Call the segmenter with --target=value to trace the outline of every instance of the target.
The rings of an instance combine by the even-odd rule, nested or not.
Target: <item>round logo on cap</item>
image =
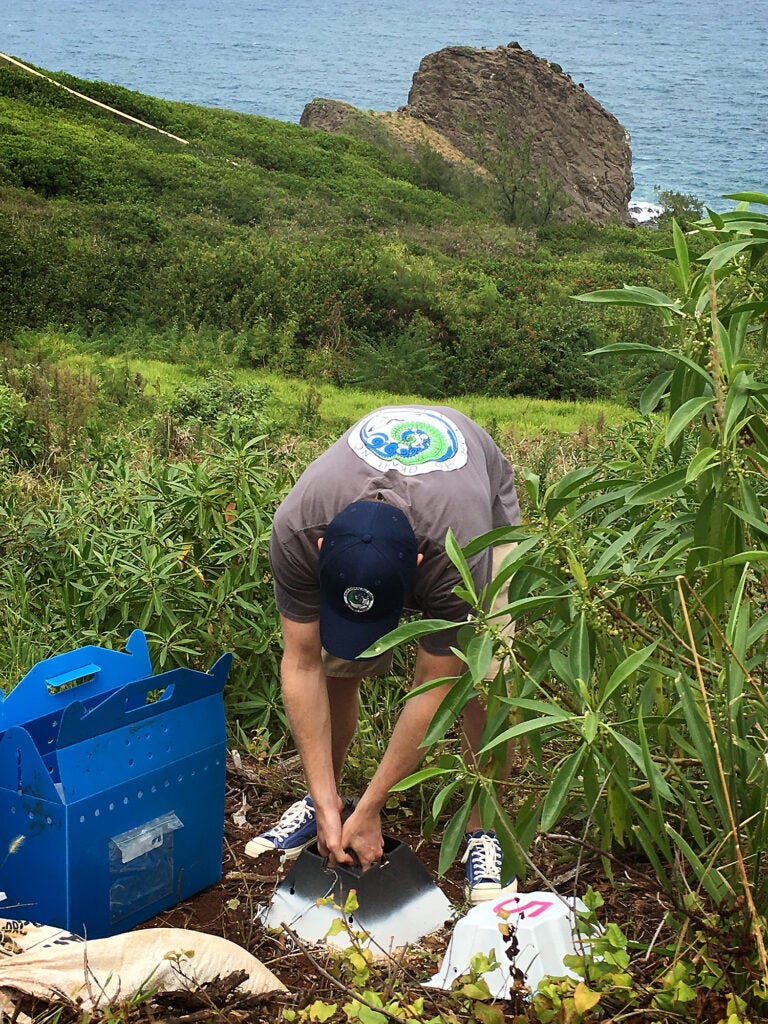
[[[344,603],[350,610],[356,613],[363,613],[368,611],[374,605],[374,595],[370,590],[360,587],[352,587],[346,589],[343,596]]]

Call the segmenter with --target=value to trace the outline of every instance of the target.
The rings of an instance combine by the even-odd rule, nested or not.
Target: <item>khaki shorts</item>
[[[386,675],[391,669],[393,658],[393,650],[388,651],[374,659],[367,659],[363,662],[354,660],[345,660],[332,655],[323,648],[322,653],[323,664],[326,677],[347,678],[371,678]]]
[[[332,655],[323,648],[322,654],[323,664],[326,677],[347,678],[371,678],[383,676],[391,671],[393,656],[392,649],[374,659],[365,659],[364,668],[360,661],[342,659]],[[493,550],[493,576],[497,573],[503,560],[514,548],[515,543],[497,545]],[[493,611],[501,609],[508,603],[507,586],[499,592],[494,602]],[[501,633],[511,641],[514,637],[515,627],[514,621],[510,619],[501,628]],[[485,677],[490,680],[494,678],[500,663],[494,658]]]

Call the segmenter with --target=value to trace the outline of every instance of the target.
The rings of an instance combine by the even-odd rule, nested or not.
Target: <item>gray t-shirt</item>
[[[445,551],[445,539],[449,527],[461,545],[494,528],[520,523],[513,468],[487,433],[463,413],[445,406],[411,406],[378,408],[359,421],[306,469],[276,512],[269,548],[278,609],[288,620],[311,623],[319,618],[318,540],[330,522],[346,505],[359,500],[383,500],[401,509],[410,521],[423,556],[406,606],[430,618],[440,618],[459,623],[466,619],[470,607],[451,592],[460,579]],[[424,636],[422,646],[431,654],[449,654],[456,641],[456,629]],[[469,561],[476,588],[484,587],[491,579],[492,552],[489,548]]]

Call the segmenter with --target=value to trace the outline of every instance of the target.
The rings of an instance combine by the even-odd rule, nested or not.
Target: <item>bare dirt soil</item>
[[[283,1009],[301,1010],[318,999],[342,1004],[353,996],[328,968],[328,953],[324,946],[304,947],[284,935],[269,934],[255,918],[258,908],[268,904],[278,882],[278,855],[265,855],[254,861],[243,854],[244,845],[253,835],[271,826],[285,807],[303,794],[299,759],[292,756],[270,766],[248,757],[230,757],[228,761],[223,871],[221,881],[140,927],[180,927],[226,937],[258,957],[285,985],[289,993],[258,998],[237,992],[241,979],[234,975],[217,980],[201,992],[159,994],[134,1006],[120,1008],[118,1019],[129,1024],[217,1021],[235,1024],[272,1024],[283,1019]],[[549,882],[548,887],[541,877],[528,877],[522,891],[555,887],[563,896],[582,895],[589,883],[602,893],[606,905],[600,917],[620,924],[630,939],[652,945],[672,940],[664,920],[668,905],[648,864],[616,863],[613,881],[606,879],[598,853],[581,848],[566,834],[542,838],[532,853],[535,866]],[[440,1014],[440,994],[419,987],[439,966],[451,935],[446,927],[404,951],[386,970],[398,973],[401,987],[412,985],[414,997],[421,995],[427,1000],[426,1017]],[[420,834],[418,814],[408,816],[394,812],[384,823],[384,831],[409,845],[432,875],[436,878],[440,835],[426,842]],[[73,1006],[42,1005],[20,1000],[17,1008],[37,1020],[66,1024],[83,1020],[83,1013]],[[453,904],[464,909],[463,865],[456,863],[438,883]]]

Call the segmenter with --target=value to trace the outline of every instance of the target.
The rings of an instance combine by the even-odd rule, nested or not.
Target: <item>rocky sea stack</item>
[[[406,105],[394,115],[381,115],[388,129],[402,138],[409,134],[459,158],[471,158],[477,149],[471,133],[500,120],[509,127],[510,142],[515,146],[532,139],[532,158],[560,181],[569,202],[567,219],[583,217],[600,224],[615,221],[631,223],[627,208],[633,187],[629,134],[617,119],[558,66],[512,43],[490,50],[455,45],[425,56],[415,74]],[[305,107],[300,124],[333,132],[346,132],[351,121],[364,114],[346,103],[316,99]]]

